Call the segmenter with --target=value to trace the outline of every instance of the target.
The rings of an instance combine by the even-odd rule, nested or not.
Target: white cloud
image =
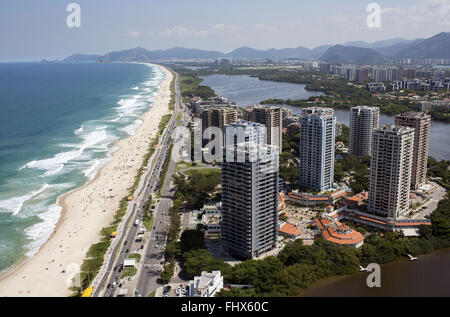
[[[186,36],[203,37],[207,36],[207,32],[202,30],[199,30],[191,28],[187,28],[183,26],[176,26],[174,27],[158,33],[159,36],[166,36],[170,37],[175,36]]]
[[[421,24],[422,30],[428,33],[434,33],[447,30],[439,29],[443,26],[450,25],[450,0],[421,0],[419,3],[408,8],[386,8],[382,10],[382,17],[386,19],[389,23],[396,24],[403,24],[407,23],[416,24]]]
[[[140,33],[136,31],[130,30],[127,32],[127,36],[131,37],[136,38],[140,37]]]
[[[193,28],[189,28],[182,26],[176,26],[158,33],[159,36],[168,37],[207,37],[213,35],[218,35],[222,34],[231,33],[239,30],[240,28],[239,26],[222,24],[217,24],[212,26],[207,29],[201,30]]]

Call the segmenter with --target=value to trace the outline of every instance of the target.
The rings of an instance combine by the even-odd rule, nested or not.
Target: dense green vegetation
[[[144,207],[143,210],[143,223],[144,227],[148,230],[151,230],[153,225],[154,219],[153,215],[153,211],[151,208],[153,202],[152,200],[152,196],[150,195],[147,202]]]
[[[192,97],[197,96],[203,98],[201,99],[206,99],[210,97],[216,96],[216,95],[213,89],[207,86],[200,85],[203,80],[196,75],[195,72],[191,72],[183,68],[177,69],[177,71],[180,76],[180,83],[179,81],[180,89],[180,93],[184,100],[188,101]]]
[[[189,231],[180,237],[184,238],[182,242],[178,242],[178,235],[180,231],[180,218],[179,213],[183,212],[185,208],[191,210],[201,208],[203,204],[212,199],[211,194],[220,182],[220,174],[215,170],[211,170],[211,173],[199,173],[193,170],[189,178],[175,175],[173,179],[177,189],[175,194],[173,206],[169,209],[170,221],[167,231],[168,237],[165,250],[165,257],[166,263],[160,277],[164,281],[169,281],[173,274],[173,270],[176,258],[198,246],[204,249],[204,244],[203,240],[199,238],[199,234],[193,233]]]
[[[358,157],[354,156],[347,154],[349,155],[344,155],[342,160],[335,160],[334,180],[338,182],[342,181],[345,176],[351,176],[351,180],[349,185],[353,190],[356,193],[369,189],[370,156]]]
[[[312,283],[322,278],[338,275],[352,274],[358,272],[360,264],[365,266],[370,263],[388,263],[408,253],[415,255],[432,252],[435,248],[450,247],[450,201],[448,198],[440,202],[438,210],[432,215],[432,226],[422,226],[421,230],[422,238],[403,237],[402,233],[388,232],[383,234],[371,233],[366,237],[364,246],[356,250],[346,246],[337,246],[322,239],[317,239],[312,246],[305,246],[300,239],[288,245],[275,257],[271,256],[261,260],[247,260],[233,266],[221,260],[214,259],[209,251],[204,249],[203,232],[198,230],[190,230],[181,236],[181,248],[180,255],[184,259],[183,270],[191,277],[198,275],[203,271],[220,270],[224,277],[225,283],[251,285],[255,288],[223,290],[217,296],[230,297],[265,296],[296,296]]]
[[[224,275],[228,282],[254,285],[255,289],[245,290],[221,291],[219,296],[296,296],[309,285],[319,279],[336,275],[352,274],[357,272],[359,263],[364,266],[370,263],[377,263],[381,264],[390,262],[408,253],[417,255],[432,252],[435,248],[450,247],[450,202],[448,198],[440,202],[438,210],[432,215],[432,227],[423,226],[421,238],[404,237],[401,233],[389,232],[382,235],[375,233],[369,235],[365,240],[365,244],[360,249],[353,249],[349,247],[339,247],[319,238],[312,246],[304,246],[300,240],[286,246],[280,253],[277,258],[270,257],[261,261],[249,260],[233,267]],[[198,264],[202,259],[197,259]],[[197,271],[202,269],[197,267]]]
[[[221,182],[220,170],[213,169],[209,169],[207,174],[194,170],[189,171],[190,176],[188,181],[185,176],[175,176],[174,180],[177,187],[177,191],[176,195],[185,202],[185,208],[190,210],[201,208],[207,202],[213,198],[212,194],[214,190]]]
[[[340,136],[336,137],[336,142],[343,142],[345,146],[348,146],[349,142],[349,127],[344,124],[342,124],[342,134]]]
[[[171,97],[169,103],[169,110],[173,110],[175,109],[174,104],[175,106],[175,80],[172,80],[170,86]],[[170,70],[174,78],[175,78],[175,74]]]
[[[448,109],[432,109],[427,112],[429,113],[434,120],[446,122],[450,122],[450,110]]]
[[[170,143],[168,151],[168,155],[166,156],[161,174],[160,179],[160,186],[157,193],[156,192],[157,197],[161,197],[162,192],[163,194],[164,185],[165,187],[166,176],[170,165],[172,149],[173,147],[173,143]]]
[[[286,134],[283,137],[283,145],[282,143],[283,150],[279,158],[279,175],[285,182],[290,183],[295,189],[298,185],[299,171],[299,167],[291,160],[296,157],[299,157],[299,143],[300,135],[290,136]]]
[[[448,190],[450,190],[450,161],[447,161],[443,160],[439,162],[433,158],[429,156],[428,163],[428,170],[427,172],[429,177],[433,177],[440,178],[442,179],[435,180],[435,181]]]
[[[183,254],[191,250],[198,249],[203,249],[205,248],[204,237],[204,233],[200,230],[184,230],[180,238],[180,250],[182,254]]]

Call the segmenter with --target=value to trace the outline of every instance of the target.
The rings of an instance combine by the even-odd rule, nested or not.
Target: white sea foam
[[[121,99],[117,104],[120,106],[115,109],[123,116],[137,116],[136,110],[140,110],[142,109],[147,105],[138,99],[140,99],[140,95],[136,95],[129,98],[123,99]]]
[[[48,207],[47,211],[38,215],[39,219],[44,220],[26,229],[25,232],[27,237],[32,241],[25,246],[29,250],[25,255],[30,257],[37,253],[39,249],[48,239],[51,235],[59,219],[62,208],[56,204]]]
[[[40,194],[50,187],[49,186],[48,184],[44,184],[38,189],[30,192],[24,195],[10,198],[3,200],[0,201],[0,212],[8,213],[12,213],[13,215],[17,215],[20,211],[22,208],[24,203],[34,197]]]
[[[111,161],[112,158],[111,157],[107,157],[107,158],[100,159],[96,159],[92,165],[88,168],[83,171],[83,174],[90,180],[92,180],[100,169],[102,167],[108,162]]]
[[[53,175],[60,172],[66,163],[79,157],[88,148],[92,147],[97,144],[104,140],[107,137],[105,129],[101,130],[96,130],[88,134],[83,136],[84,140],[78,145],[73,145],[78,147],[78,149],[70,151],[64,152],[59,153],[48,159],[38,160],[34,160],[26,164],[26,168],[31,168],[48,171],[44,175],[48,176]]]
[[[136,87],[131,88],[134,90],[139,90],[139,87],[136,86]]]
[[[129,125],[121,129],[123,131],[130,135],[134,135],[137,128],[142,124],[142,120],[136,120],[136,121]]]
[[[77,136],[78,135],[83,132],[84,127],[83,126],[82,124],[81,127],[74,132]]]

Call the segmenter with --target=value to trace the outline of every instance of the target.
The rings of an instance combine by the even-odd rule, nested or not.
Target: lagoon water
[[[94,177],[97,171],[107,162],[114,148],[113,142],[134,133],[140,122],[139,118],[152,104],[165,75],[157,66],[123,63],[111,64],[82,63],[76,64],[0,63],[0,272],[22,257],[33,255],[51,234],[60,214],[60,207],[55,204],[58,196],[82,185]]]
[[[323,95],[321,92],[312,92],[305,89],[305,85],[270,81],[262,81],[255,77],[251,77],[246,75],[226,75],[218,74],[200,77],[203,79],[202,85],[209,86],[215,90],[217,94],[224,96],[235,102],[240,106],[249,106],[258,103],[263,100],[272,98],[285,99],[307,99],[311,96]]]
[[[324,93],[305,90],[305,85],[279,82],[263,81],[256,78],[244,75],[211,75],[202,77],[203,80],[202,85],[209,86],[215,90],[217,94],[224,96],[235,102],[240,106],[246,107],[258,103],[263,100],[274,98],[285,99],[307,99],[311,96],[317,96]],[[439,160],[450,160],[450,124],[433,121],[431,126],[430,147],[430,155]],[[335,109],[335,114],[338,121],[343,123],[348,126],[349,122],[349,110]],[[380,125],[390,124],[394,124],[394,116],[380,115]],[[294,114],[301,115],[301,108],[285,106],[292,109]]]
[[[353,297],[357,296],[370,297],[376,296],[381,297],[406,296],[410,297],[450,296],[450,276],[448,269],[450,266],[450,249],[442,249],[427,255],[419,256],[418,261],[410,261],[406,257],[381,266],[381,288],[368,288],[366,282],[369,272],[363,272],[348,276],[341,276],[324,279],[315,283],[305,290],[301,295],[305,297]]]

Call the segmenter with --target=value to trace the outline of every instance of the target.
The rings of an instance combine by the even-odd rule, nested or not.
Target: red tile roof
[[[279,230],[280,232],[297,237],[301,235],[301,230],[297,227],[291,224],[287,223],[286,222]]]

